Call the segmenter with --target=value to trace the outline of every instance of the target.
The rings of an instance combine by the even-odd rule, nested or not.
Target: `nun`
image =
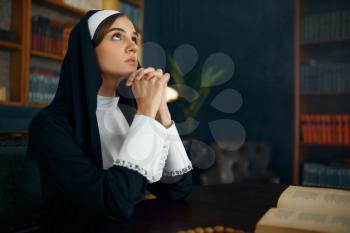
[[[135,205],[143,200],[148,192],[161,199],[174,200],[184,200],[192,191],[192,165],[189,159],[167,105],[166,88],[170,78],[169,74],[153,67],[141,68],[136,55],[138,48],[138,35],[133,24],[123,13],[112,10],[90,10],[80,20],[70,34],[67,51],[62,64],[59,83],[54,99],[33,118],[29,128],[29,140],[27,150],[27,159],[38,162],[41,176],[42,200],[40,215],[41,232],[85,232],[98,232],[98,227],[104,220],[119,222],[132,218]]]

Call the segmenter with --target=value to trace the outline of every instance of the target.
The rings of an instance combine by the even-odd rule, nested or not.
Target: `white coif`
[[[104,20],[108,17],[112,15],[120,13],[119,11],[111,10],[102,10],[98,11],[89,17],[88,22],[88,27],[91,39],[93,39],[93,37],[97,28],[103,20]]]

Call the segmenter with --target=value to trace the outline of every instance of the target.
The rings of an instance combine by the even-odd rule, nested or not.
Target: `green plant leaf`
[[[175,60],[169,55],[168,58],[170,63],[171,69],[171,76],[174,80],[176,84],[185,84],[185,82],[184,77],[182,72],[178,66]]]
[[[224,74],[224,69],[216,69],[215,71],[213,67],[208,67],[202,74],[202,78],[200,72],[196,72],[198,73],[194,76],[197,76],[201,78],[196,79],[193,87],[198,93],[199,97],[196,101],[191,104],[184,103],[184,101],[180,101],[178,102],[182,108],[186,117],[195,117],[198,113],[206,99],[210,91],[210,87]],[[168,59],[171,67],[171,75],[175,82],[175,84],[181,84],[185,85],[187,84],[184,76],[181,70],[172,56],[168,55]],[[200,87],[204,79],[205,87]],[[181,97],[182,95],[181,90],[178,90]]]
[[[209,87],[213,85],[224,73],[224,69],[219,69],[215,70],[211,67],[209,67],[203,72],[202,83],[203,83],[205,87]]]

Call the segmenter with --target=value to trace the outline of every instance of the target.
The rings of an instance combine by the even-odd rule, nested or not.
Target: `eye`
[[[138,38],[137,37],[133,37],[133,42],[134,40],[135,44],[138,44]]]
[[[116,37],[118,41],[119,40],[121,39],[121,34],[117,33],[115,34],[113,34],[112,39],[114,40]]]

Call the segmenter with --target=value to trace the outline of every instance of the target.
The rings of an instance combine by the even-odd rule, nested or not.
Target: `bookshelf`
[[[294,121],[293,184],[345,188],[350,189],[350,68],[350,2],[345,0],[336,0],[332,1],[322,0],[296,0],[295,4],[294,65]]]
[[[37,97],[35,102],[30,88],[33,83],[32,69],[40,67],[44,70],[39,71],[42,76],[40,81],[49,87],[53,94],[55,90],[53,84],[54,79],[45,76],[46,71],[59,71],[64,55],[65,47],[58,41],[67,41],[67,37],[71,29],[85,13],[88,9],[92,9],[87,6],[82,7],[82,1],[72,0],[5,0],[0,7],[0,14],[5,16],[7,19],[0,23],[1,36],[0,41],[0,106],[39,107],[44,107],[50,102],[50,98],[46,98],[44,102],[38,101]],[[143,0],[101,0],[99,1],[86,1],[98,8],[107,9],[118,9],[123,12],[136,24],[137,31],[140,33],[140,44],[142,43],[143,27],[143,13],[144,5]],[[35,28],[32,17],[37,15],[41,16],[43,20],[48,18],[51,28],[46,29],[54,35],[50,40],[49,45],[44,49],[40,47],[43,41],[38,40],[37,47],[34,46],[33,39]],[[56,74],[51,77],[58,79],[59,74]],[[142,60],[142,51],[139,51],[140,60]],[[42,85],[39,80],[35,80],[38,85]],[[59,46],[60,49],[50,49]],[[125,9],[120,9],[121,5]],[[138,21],[134,22],[134,18]]]

